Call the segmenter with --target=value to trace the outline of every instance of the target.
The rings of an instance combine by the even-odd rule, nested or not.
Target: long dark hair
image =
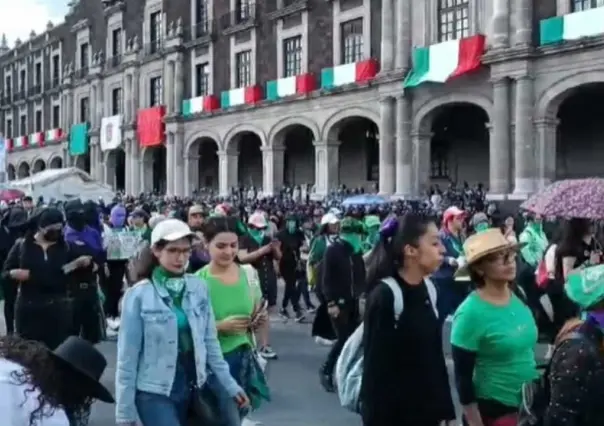
[[[128,269],[130,282],[133,284],[146,279],[151,279],[152,274],[155,267],[159,266],[159,262],[152,250],[151,246],[145,245],[139,252],[135,259],[131,259]],[[168,242],[161,240],[155,244],[155,248],[163,249]]]
[[[232,232],[239,236],[246,234],[246,227],[238,218],[231,216],[216,216],[208,219],[202,226],[202,233],[207,243],[211,242],[219,233],[228,232]]]
[[[406,245],[416,246],[421,236],[425,234],[428,226],[435,221],[428,216],[413,213],[409,213],[401,217],[387,219],[382,226],[380,233],[380,240],[366,258],[366,280],[368,293],[383,279],[392,275],[394,271],[404,265],[403,250]]]
[[[29,415],[29,426],[35,426],[41,423],[43,419],[52,416],[57,408],[64,409],[73,424],[86,424],[88,419],[93,398],[82,392],[81,383],[78,379],[66,373],[66,370],[55,362],[48,350],[43,344],[36,341],[30,341],[14,336],[5,336],[0,339],[0,357],[7,359],[24,367],[23,371],[13,372],[12,377],[15,385],[26,385],[25,395],[38,390],[37,406]]]

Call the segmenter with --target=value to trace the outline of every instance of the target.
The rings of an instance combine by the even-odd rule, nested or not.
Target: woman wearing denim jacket
[[[116,382],[116,422],[121,425],[136,425],[137,416],[143,426],[185,426],[193,384],[200,388],[205,384],[210,372],[239,406],[247,406],[249,402],[243,390],[231,376],[218,342],[214,316],[208,298],[207,288],[197,277],[184,273],[190,253],[193,234],[187,224],[176,219],[166,219],[154,228],[147,254],[140,255],[136,269],[139,282],[127,291],[123,299],[122,318],[118,339]]]

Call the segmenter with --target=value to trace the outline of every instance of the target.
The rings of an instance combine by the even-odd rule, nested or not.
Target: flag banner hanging
[[[73,125],[71,128],[69,143],[69,152],[71,156],[83,155],[88,153],[89,146],[89,142],[88,131],[89,127],[88,123],[81,123]]]
[[[62,138],[63,134],[62,129],[58,128],[53,129],[45,131],[44,141],[48,143],[49,142],[54,142],[58,141]]]
[[[31,146],[44,146],[44,133],[42,132],[37,132],[29,135],[29,139],[28,137],[30,147]]]
[[[578,40],[584,38],[598,36],[604,34],[604,7],[597,7],[591,9],[545,19],[540,22],[540,46],[561,43],[565,41]]]
[[[335,67],[321,69],[321,89],[328,90],[338,87],[354,84],[362,84],[371,81],[379,73],[379,64],[377,60],[373,59],[366,60],[353,63],[340,65]]]
[[[106,151],[115,149],[119,147],[122,141],[122,131],[121,127],[122,119],[122,115],[117,115],[103,118],[102,117],[100,133],[100,145],[101,151]]]
[[[300,75],[284,78],[267,82],[266,87],[266,99],[272,101],[292,96],[308,94],[316,89],[316,81],[313,74],[308,73]]]
[[[163,121],[165,113],[165,107],[161,106],[139,110],[137,113],[137,135],[140,147],[145,147],[160,146],[165,140],[165,125]]]

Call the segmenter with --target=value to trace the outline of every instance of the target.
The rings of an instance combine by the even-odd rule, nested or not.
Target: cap
[[[248,224],[254,227],[259,228],[265,228],[268,226],[268,222],[265,216],[262,212],[255,212],[250,216],[248,220]]]
[[[321,225],[329,225],[336,224],[340,222],[339,218],[334,214],[332,213],[326,213],[321,219]]]
[[[186,237],[193,237],[194,234],[186,223],[177,219],[165,219],[156,225],[152,231],[150,242],[152,246],[161,241],[173,242]]]
[[[447,222],[456,217],[466,215],[465,211],[455,206],[453,206],[446,209],[443,214],[443,222]]]

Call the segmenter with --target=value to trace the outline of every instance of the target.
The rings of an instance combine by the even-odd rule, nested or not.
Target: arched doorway
[[[195,140],[190,146],[187,154],[188,168],[189,191],[205,189],[219,190],[219,172],[218,143],[214,139],[207,137],[202,137]]]
[[[161,193],[165,193],[167,188],[166,175],[166,148],[163,144],[159,146],[149,147],[145,147],[143,154],[143,189],[145,192],[154,191]]]
[[[33,173],[37,173],[45,170],[46,169],[46,165],[45,161],[41,159],[37,159],[33,164]]]
[[[604,176],[604,172],[601,159],[604,155],[604,147],[602,143],[604,136],[604,125],[602,121],[604,114],[604,106],[602,102],[604,95],[604,82],[600,83],[588,84],[573,89],[561,103],[557,112],[558,125],[556,129],[552,129],[556,134],[556,179],[598,176]]]
[[[288,186],[305,185],[313,186],[315,178],[315,155],[313,143],[315,137],[312,130],[306,126],[298,124],[294,124],[285,128],[281,131],[282,135],[277,135],[276,139],[274,143],[282,143],[284,150],[284,168],[283,172],[284,184]]]
[[[489,135],[487,125],[489,121],[487,112],[477,105],[466,103],[444,105],[436,110],[432,115],[430,150],[430,182],[444,184],[451,182],[459,183],[466,182],[473,184],[478,183],[489,184]]]
[[[86,173],[90,173],[90,166],[91,168],[90,160],[90,156],[86,154],[84,155],[78,155],[75,160],[75,167],[76,167],[86,172]]]
[[[228,149],[233,150],[238,152],[238,185],[245,187],[249,187],[253,186],[257,189],[261,189],[263,184],[263,163],[261,147],[262,143],[260,137],[256,134],[250,131],[245,131],[234,136],[230,142]]]
[[[105,153],[106,157],[106,183],[116,190],[125,190],[125,178],[126,156],[124,150],[120,148],[112,150]]]
[[[338,181],[340,185],[344,185],[348,188],[361,188],[368,192],[375,192],[379,178],[379,132],[378,125],[374,121],[364,117],[352,116],[341,121],[337,128],[337,139],[340,143],[339,148],[339,176]],[[327,188],[331,190],[335,188]]]
[[[17,176],[15,165],[9,164],[7,168],[7,179],[10,180],[15,180]]]
[[[30,167],[28,163],[26,162],[21,162],[18,167],[17,174],[18,179],[26,178],[26,177],[30,176]]]
[[[50,162],[49,163],[49,168],[54,169],[59,169],[63,167],[63,161],[61,157],[56,156],[56,157],[51,158]]]

